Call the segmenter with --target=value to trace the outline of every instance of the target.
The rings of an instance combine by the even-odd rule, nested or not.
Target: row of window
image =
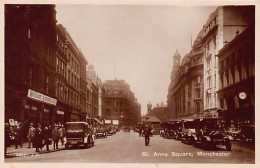
[[[187,104],[185,104],[185,101],[181,102],[180,100],[176,100],[174,105],[173,104],[171,105],[176,107],[174,107],[175,110],[174,111],[181,115],[182,114],[184,114],[188,112],[189,113],[194,110],[192,109],[191,108],[191,102],[187,102]],[[194,102],[194,109],[196,113],[199,113],[201,109],[201,101],[196,101],[198,102]],[[187,107],[187,112],[186,109],[186,105]]]
[[[216,93],[214,92],[215,93],[207,92],[206,95],[206,100],[205,107],[208,108],[212,107],[216,107],[217,104],[215,103],[217,103],[216,100],[217,102],[216,97]],[[214,96],[212,100],[212,94]]]
[[[216,20],[216,16],[215,18],[211,20],[211,22],[207,25],[208,26],[204,28],[204,33],[206,34],[217,24]]]
[[[28,65],[27,78],[27,82],[29,87],[36,90],[41,90],[42,86],[44,91],[47,95],[49,93],[50,85],[51,81],[49,73],[46,73],[42,74],[40,70],[41,69],[36,66],[30,65]],[[45,79],[44,80],[44,81],[41,80]],[[42,85],[43,82],[43,87]]]
[[[71,52],[68,52],[68,61],[70,62],[68,62],[70,65],[73,70],[74,68],[74,72],[75,70],[78,74],[80,70],[79,62],[78,64],[77,60],[69,53]]]
[[[254,72],[254,63],[252,62],[249,63],[248,61],[240,64],[239,64],[236,66],[231,67],[224,71],[220,73],[220,81],[221,85],[220,88],[228,87],[229,86],[235,83],[237,83],[250,77],[255,75]]]
[[[67,68],[65,62],[64,62],[60,59],[58,58],[60,57],[57,57],[56,62],[56,71],[57,73],[65,78],[68,78],[66,77],[67,73],[66,75]]]
[[[77,89],[79,89],[79,83],[80,85],[79,80],[79,79],[76,74],[75,74],[69,70],[68,73],[68,83]]]

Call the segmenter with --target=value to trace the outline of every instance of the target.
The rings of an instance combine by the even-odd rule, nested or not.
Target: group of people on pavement
[[[65,130],[65,128],[61,125],[55,124],[53,129],[51,125],[47,125],[43,127],[42,127],[40,123],[35,124],[31,123],[30,122],[30,126],[29,126],[27,138],[28,138],[28,148],[32,148],[32,147],[36,149],[36,153],[43,149],[44,146],[46,146],[46,151],[50,151],[49,145],[52,145],[53,142],[53,149],[59,149],[58,144],[60,140],[62,145],[64,144]],[[20,144],[21,149],[23,145],[22,146],[21,137],[22,137],[21,124],[19,123],[16,125],[10,126],[10,124],[9,123],[5,123],[5,157],[7,152],[7,148],[13,143],[15,144],[15,148],[16,150]]]

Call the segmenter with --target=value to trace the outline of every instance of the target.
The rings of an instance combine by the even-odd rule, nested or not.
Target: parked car
[[[195,135],[196,120],[191,119],[187,119],[182,121],[181,122],[181,131],[182,129],[181,136],[181,142],[189,144],[191,144],[191,138],[194,133]]]
[[[106,134],[108,136],[110,136],[114,134],[114,132],[111,127],[112,126],[107,125],[109,126],[105,126]]]
[[[103,128],[99,128],[101,129],[97,129],[95,135],[95,137],[96,139],[101,137],[106,138],[107,137],[106,130]]]
[[[84,122],[67,122],[65,125],[65,132],[66,136],[64,142],[65,140],[65,148],[67,148],[72,145],[84,145],[85,149],[86,148],[90,146],[94,146],[94,142],[95,140],[94,136],[89,128],[89,127],[88,123]]]
[[[230,129],[226,130],[227,135],[231,136],[230,137],[230,140],[241,140],[241,129],[240,128],[236,128],[232,127],[233,128],[228,128]]]
[[[220,127],[218,123],[218,119],[214,118],[204,118],[206,119],[198,120],[196,129],[195,130],[195,134],[192,134],[191,141],[192,145],[195,146],[199,146],[206,150],[212,148],[212,147],[215,148],[218,146],[225,146],[226,150],[231,150],[231,144],[229,136],[226,133],[222,127]]]
[[[240,126],[241,130],[241,141],[244,142],[255,142],[255,125],[245,124],[247,125],[242,125]]]
[[[123,131],[126,132],[130,132],[130,127],[125,126],[124,128],[123,126]]]

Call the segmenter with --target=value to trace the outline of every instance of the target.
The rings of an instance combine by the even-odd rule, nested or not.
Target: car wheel
[[[193,147],[197,147],[196,146],[195,138],[194,140],[193,138],[191,142]]]
[[[226,150],[230,151],[231,149],[231,143],[230,142],[226,142]]]
[[[208,144],[207,140],[203,140],[202,145],[203,149],[207,150],[209,148],[209,144]]]
[[[187,143],[188,145],[192,144],[191,141],[191,139],[189,138],[187,138]]]

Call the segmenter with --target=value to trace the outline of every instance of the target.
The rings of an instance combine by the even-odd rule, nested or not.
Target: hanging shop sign
[[[117,120],[112,120],[112,123],[115,125],[119,125],[119,121]]]
[[[64,111],[57,110],[57,114],[64,115]]]
[[[28,91],[28,98],[29,98],[42,102],[47,103],[52,105],[56,105],[57,103],[57,99],[55,99],[40,93],[30,89]]]
[[[106,124],[111,124],[111,120],[107,120],[106,118],[105,123]]]

